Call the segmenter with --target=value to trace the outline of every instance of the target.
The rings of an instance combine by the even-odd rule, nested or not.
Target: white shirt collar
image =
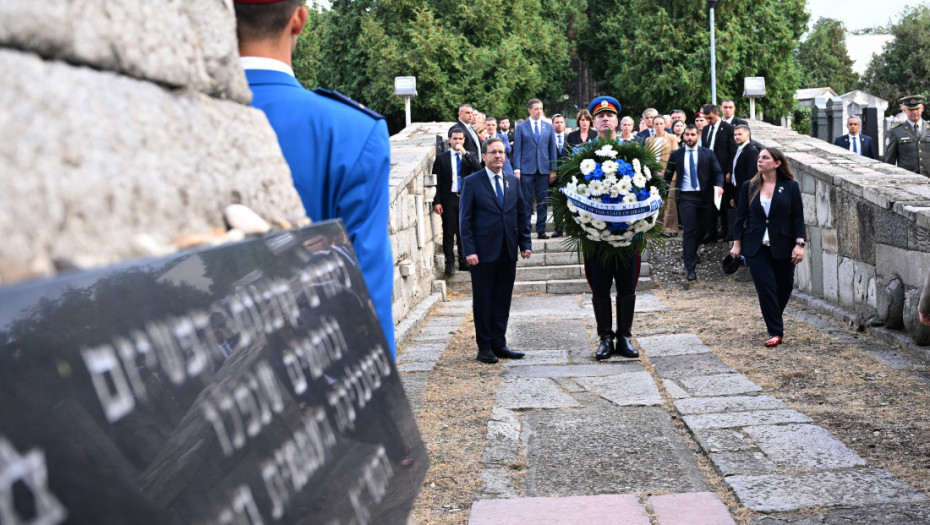
[[[485,170],[489,177],[489,178],[493,185],[494,181],[494,177],[498,176],[499,174],[503,179],[503,171],[500,173],[494,173],[494,172],[490,170],[490,168],[485,167]]]
[[[685,149],[689,151],[692,151],[697,152],[699,147],[699,145],[697,142],[693,148],[688,147],[686,143],[685,145]]]
[[[287,64],[276,59],[265,57],[246,56],[240,58],[241,67],[246,70],[269,70],[282,72],[294,77],[295,75],[292,68]]]

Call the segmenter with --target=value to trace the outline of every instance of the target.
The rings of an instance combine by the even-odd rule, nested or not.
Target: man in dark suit
[[[724,199],[730,207],[727,209],[730,231],[738,237],[739,231],[734,229],[735,225],[736,210],[740,198],[747,198],[738,194],[743,182],[751,179],[757,172],[757,162],[760,150],[752,141],[750,128],[746,125],[737,125],[734,131],[734,138],[737,145],[737,151],[734,157],[731,173],[726,179]]]
[[[746,121],[735,116],[735,104],[732,98],[724,98],[721,103],[720,107],[721,115],[721,120],[729,124],[734,128],[739,125],[749,125]]]
[[[531,205],[535,196],[536,202],[536,230],[539,239],[548,239],[545,230],[549,184],[555,181],[556,175],[555,169],[558,156],[555,134],[552,125],[542,120],[543,112],[543,103],[535,98],[528,101],[529,119],[518,125],[514,136],[513,163],[514,173],[519,179],[527,206]]]
[[[459,107],[458,113],[459,119],[449,130],[450,134],[454,130],[458,130],[463,132],[465,139],[464,146],[465,150],[473,154],[480,162],[482,159],[480,151],[480,141],[472,125],[472,123],[475,112],[472,106],[465,104]]]
[[[834,144],[850,151],[860,154],[869,158],[876,158],[873,147],[873,142],[871,137],[860,133],[861,123],[859,117],[855,116],[850,116],[847,120],[847,129],[849,133],[836,138]]]
[[[730,174],[733,158],[737,149],[733,135],[733,127],[722,121],[717,107],[712,104],[705,104],[701,109],[704,116],[708,123],[701,132],[701,143],[703,147],[712,150],[721,169],[725,170],[725,174]],[[721,210],[715,210],[715,215],[709,224],[706,239],[700,239],[704,242],[715,242],[720,239],[725,239],[729,237],[728,221],[725,207],[721,206]],[[718,235],[718,220],[720,224],[720,230]]]
[[[459,270],[466,270],[468,266],[465,257],[459,232],[459,193],[465,176],[479,170],[481,166],[474,155],[464,149],[464,132],[459,129],[452,129],[449,133],[450,150],[439,154],[435,160],[432,171],[437,177],[437,192],[433,202],[433,210],[441,216],[442,222],[443,241],[442,246],[445,259],[445,275],[451,275],[455,273],[454,259],[454,246],[457,236]]]
[[[698,145],[698,129],[693,125],[688,125],[682,135],[686,147],[673,151],[669,158],[669,165],[674,166],[674,171],[669,170],[664,173],[667,182],[671,181],[673,174],[678,174],[676,179],[678,212],[684,226],[683,243],[683,260],[689,282],[696,279],[696,267],[699,262],[697,248],[712,218],[716,216],[714,201],[715,195],[722,196],[724,181],[724,176],[713,152],[707,148]]]
[[[529,225],[529,208],[525,203],[518,178],[503,171],[505,148],[502,140],[496,137],[487,139],[484,145],[486,168],[465,178],[462,185],[460,208],[460,227],[464,252],[471,269],[474,320],[478,350],[477,360],[486,363],[496,363],[499,358],[520,359],[524,353],[509,350],[506,345],[506,334],[516,270],[518,248],[523,258],[531,257],[531,241]]]
[[[557,165],[561,165],[564,158],[570,156],[573,151],[573,147],[567,142],[568,133],[565,133],[565,120],[564,116],[560,114],[556,114],[552,118],[553,129],[555,134],[557,147]],[[565,228],[560,226],[555,228],[552,238],[557,238],[562,236]],[[557,184],[555,180],[550,183],[550,190]]]

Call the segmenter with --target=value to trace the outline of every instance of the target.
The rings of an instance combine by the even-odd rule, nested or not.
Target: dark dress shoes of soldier
[[[494,355],[493,351],[479,349],[478,354],[476,359],[481,362],[490,364],[494,364],[499,361],[498,357]]]
[[[601,337],[599,346],[595,354],[595,357],[598,361],[610,358],[615,350],[613,337]]]
[[[513,351],[506,347],[502,347],[500,348],[492,349],[493,354],[498,358],[509,359],[520,359],[524,357],[525,353],[517,351]]]

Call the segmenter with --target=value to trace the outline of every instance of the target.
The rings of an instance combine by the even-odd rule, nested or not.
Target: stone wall
[[[922,345],[930,344],[930,331],[917,320],[917,300],[930,267],[930,179],[875,160],[856,155],[826,142],[796,133],[788,129],[760,123],[752,123],[753,138],[768,146],[781,148],[787,156],[793,171],[801,184],[808,235],[807,256],[796,272],[796,286],[800,290],[857,313],[864,324],[881,323],[890,328],[905,329],[914,341]]]
[[[3,182],[0,210],[0,284],[55,274],[57,267],[95,267],[131,259],[164,254],[226,232],[223,209],[234,202],[247,205],[269,221],[305,216],[274,134],[263,114],[246,106],[252,97],[239,64],[232,3],[226,0],[144,2],[7,0],[0,2],[0,107],[0,172]]]

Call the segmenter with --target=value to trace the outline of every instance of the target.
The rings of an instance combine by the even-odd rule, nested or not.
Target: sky
[[[811,14],[810,25],[814,24],[816,20],[822,17],[838,19],[844,22],[846,29],[850,31],[887,24],[889,20],[895,23],[900,19],[900,15],[905,7],[918,5],[923,3],[917,0],[882,0],[878,2],[874,0],[845,0],[841,2],[834,0],[807,0],[808,9]]]

